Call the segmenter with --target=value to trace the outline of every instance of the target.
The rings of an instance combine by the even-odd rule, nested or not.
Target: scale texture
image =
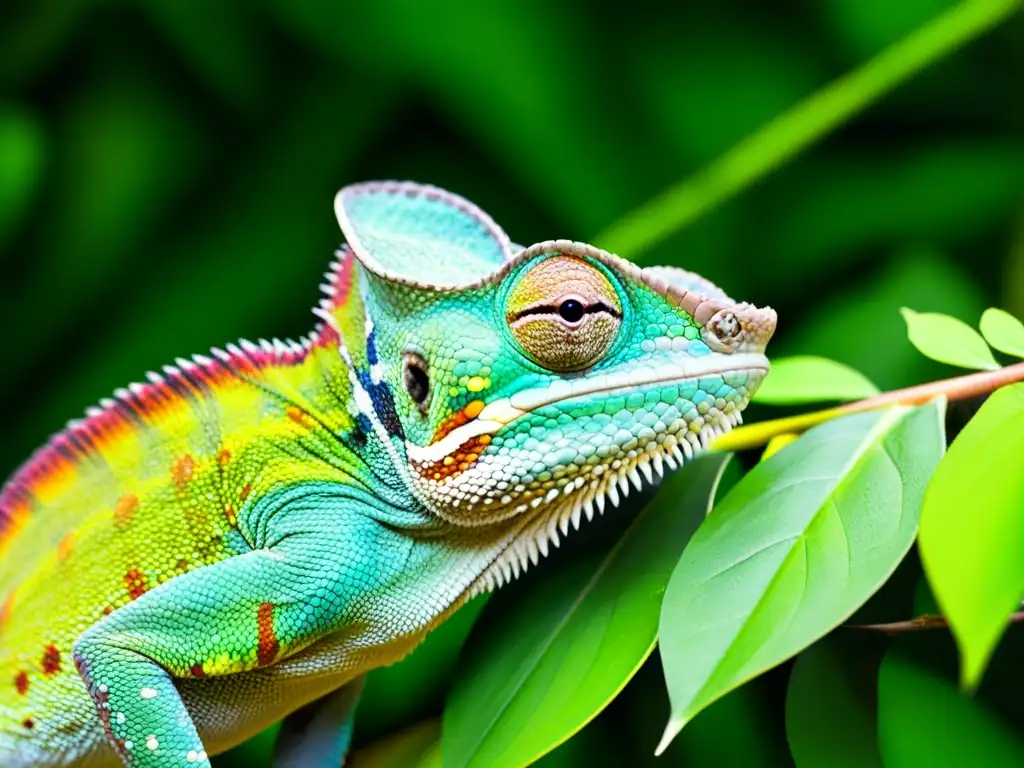
[[[701,450],[735,423],[769,367],[763,351],[775,328],[775,312],[734,301],[702,277],[673,267],[645,269],[586,244],[554,240],[521,249],[473,204],[441,189],[409,183],[375,182],[343,188],[334,204],[346,241],[328,273],[314,331],[300,342],[244,342],[176,363],[120,391],[55,436],[13,475],[0,492],[0,766],[198,766],[292,712],[302,725],[279,746],[281,764],[337,764],[345,752],[362,674],[401,658],[471,596],[513,579],[570,529]]]

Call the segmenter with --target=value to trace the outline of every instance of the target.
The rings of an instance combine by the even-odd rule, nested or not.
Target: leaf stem
[[[855,70],[824,86],[741,141],[713,162],[621,219],[592,241],[609,250],[627,255],[632,259],[732,196],[755,183],[864,109],[907,79],[1001,22],[1020,5],[1020,0],[967,0],[934,18],[903,39],[895,43]]]
[[[1024,362],[991,371],[979,372],[883,393],[860,401],[806,414],[761,422],[735,429],[718,438],[713,444],[714,450],[737,451],[760,447],[778,435],[802,432],[825,421],[840,416],[898,405],[919,405],[943,394],[950,401],[967,399],[992,392],[1008,384],[1024,381]]]
[[[910,632],[944,629],[949,627],[948,621],[942,615],[925,614],[908,620],[889,623],[861,625],[843,625],[843,629],[877,632],[894,635]],[[1024,611],[1018,611],[1008,616],[1008,624],[1024,623]]]

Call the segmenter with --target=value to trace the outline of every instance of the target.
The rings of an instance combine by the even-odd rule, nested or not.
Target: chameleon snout
[[[722,307],[705,324],[703,334],[706,342],[716,351],[725,353],[746,352],[763,353],[776,328],[777,320],[777,313],[771,307],[762,308],[743,303]]]

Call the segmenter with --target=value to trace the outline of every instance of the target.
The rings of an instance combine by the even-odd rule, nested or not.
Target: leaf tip
[[[654,753],[656,757],[661,756],[682,729],[686,722],[684,718],[672,717],[666,726],[663,736]]]

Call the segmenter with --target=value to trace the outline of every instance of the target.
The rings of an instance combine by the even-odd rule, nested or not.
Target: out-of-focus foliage
[[[754,402],[767,403],[779,405],[811,403],[825,401],[842,401],[863,399],[878,394],[878,388],[862,374],[848,366],[826,358],[804,355],[772,359],[770,372],[754,396]]]
[[[13,470],[45,437],[103,395],[174,358],[242,337],[298,336],[310,327],[319,278],[339,237],[330,206],[335,189],[354,180],[389,177],[427,180],[479,202],[519,243],[562,237],[588,240],[652,197],[696,172],[766,122],[954,4],[949,0],[843,0],[596,6],[577,0],[429,4],[407,0],[358,3],[165,0],[13,0],[0,5],[0,320],[6,343],[0,393],[6,406],[0,475]],[[898,307],[948,314],[974,324],[986,305],[1024,314],[1024,20],[1020,15],[911,80],[770,176],[661,241],[641,259],[696,269],[737,297],[777,308],[780,320],[774,355],[819,355],[850,365],[885,389],[952,374],[914,350],[904,331]],[[828,751],[811,738],[876,723],[880,754],[886,766],[932,764],[961,748],[966,759],[1019,760],[1024,705],[998,685],[1015,668],[1000,651],[1020,643],[1020,627],[1011,627],[995,652],[1003,674],[987,676],[974,699],[955,691],[956,666],[917,663],[930,649],[949,651],[950,637],[938,631],[896,643],[881,665],[878,687],[833,697],[847,671],[878,669],[878,648],[858,634],[832,651],[799,656],[791,684],[787,664],[713,702],[685,728],[657,765],[824,765]],[[355,765],[389,754],[387,735],[439,715],[474,613],[463,611],[401,665],[372,673],[356,732]],[[538,765],[647,765],[670,710],[656,653],[605,712]],[[608,552],[632,519],[626,509],[573,533],[550,568]],[[217,760],[218,766],[253,765],[265,758],[273,732]],[[881,622],[907,619],[914,609],[883,590],[868,606]],[[437,727],[428,723],[391,748],[425,749]],[[797,722],[818,697],[818,730],[809,736]],[[754,404],[747,420],[766,416],[769,406]]]

